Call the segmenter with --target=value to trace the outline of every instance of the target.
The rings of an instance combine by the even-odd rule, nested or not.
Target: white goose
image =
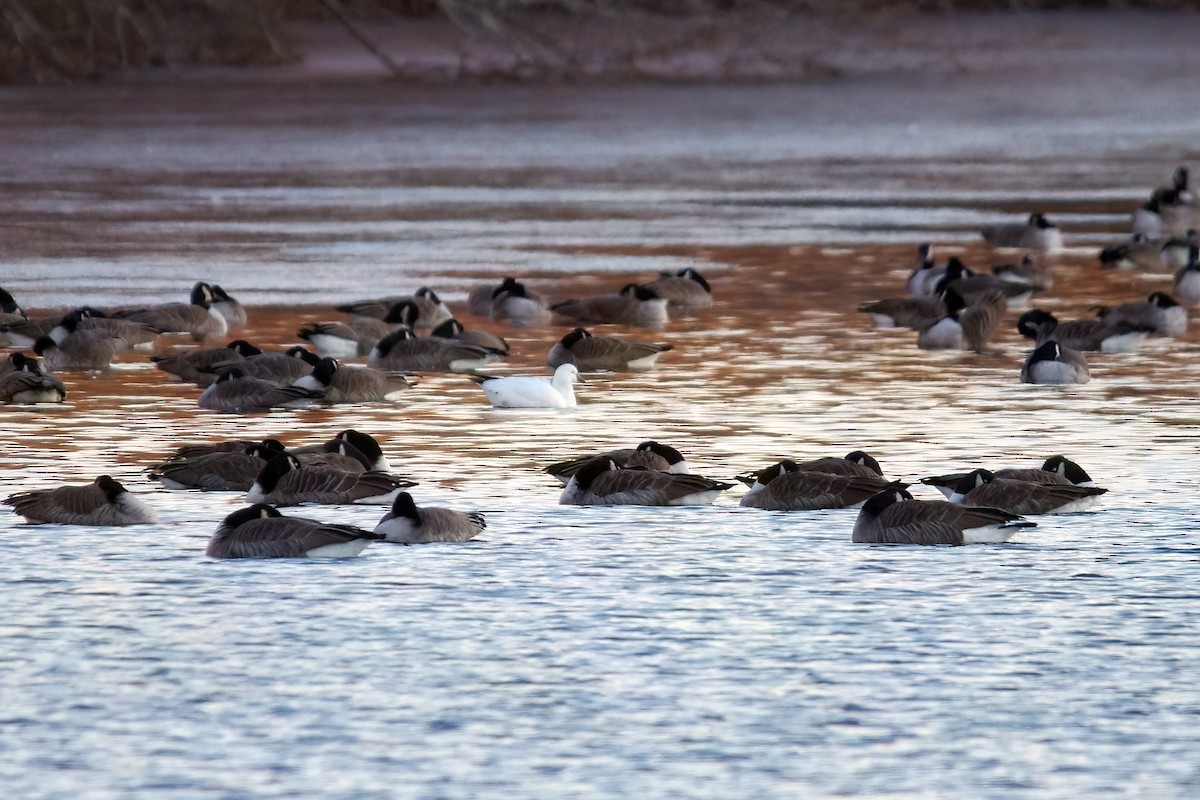
[[[553,377],[527,376],[495,377],[480,377],[476,379],[495,408],[564,408],[577,406],[572,384],[582,381],[574,364],[563,364],[556,368]]]

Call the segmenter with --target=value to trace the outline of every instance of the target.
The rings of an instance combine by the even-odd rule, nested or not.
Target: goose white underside
[[[870,315],[876,328],[893,328],[897,327],[895,320],[892,316],[874,313]]]
[[[711,505],[720,494],[722,490],[721,489],[712,490],[694,493],[668,501],[666,505],[671,506],[688,506]]]
[[[918,345],[924,349],[963,349],[962,330],[959,322],[951,318],[944,318],[928,329],[922,332],[918,338]]]
[[[402,489],[398,488],[386,494],[358,499],[353,501],[353,504],[366,505],[390,505],[395,499]]]
[[[456,372],[471,372],[484,367],[492,363],[497,360],[497,356],[489,356],[485,358],[460,359],[452,360],[449,364],[449,370]]]
[[[628,370],[638,371],[649,370],[653,368],[656,362],[659,357],[660,353],[655,353],[642,358],[630,360],[627,364]]]
[[[63,402],[63,395],[56,389],[31,389],[17,392],[13,395],[9,402],[13,404],[26,404],[59,403]]]
[[[315,548],[306,552],[305,556],[309,558],[341,558],[358,556],[372,541],[365,539],[356,539],[345,543],[333,544]]]
[[[1041,361],[1030,366],[1029,377],[1032,383],[1048,385],[1060,385],[1083,384],[1090,382],[1090,376],[1085,372],[1078,371],[1075,366],[1057,361]]]
[[[963,544],[978,544],[1001,543],[1007,542],[1014,535],[1025,526],[1002,524],[963,530]]]
[[[314,334],[309,336],[308,341],[316,350],[319,356],[340,359],[356,358],[358,354],[358,341],[326,334]]]
[[[1145,332],[1140,331],[1110,336],[1101,341],[1101,352],[1110,354],[1125,353],[1133,353],[1138,349],[1147,336]]]
[[[1051,514],[1057,514],[1076,513],[1088,510],[1099,504],[1101,498],[1100,494],[1092,496],[1084,497],[1053,510],[1046,513]]]

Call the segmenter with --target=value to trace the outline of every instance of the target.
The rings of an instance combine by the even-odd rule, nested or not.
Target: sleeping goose
[[[11,353],[8,358],[0,363],[0,402],[19,404],[60,403],[64,401],[67,393],[65,385],[61,379],[43,372],[38,361],[27,357],[20,353]]]
[[[695,268],[687,267],[674,273],[662,272],[658,278],[643,285],[658,296],[666,300],[668,309],[685,314],[712,307],[713,303],[711,286]]]
[[[889,483],[880,476],[868,477],[839,475],[826,472],[800,470],[796,462],[784,460],[773,466],[758,472],[756,481],[740,502],[740,506],[774,510],[809,510],[856,507],[880,491]]]
[[[500,358],[496,353],[474,345],[469,345],[438,337],[417,337],[410,329],[402,327],[377,342],[368,358],[368,366],[385,371],[395,371],[472,372]]]
[[[999,543],[1008,541],[1018,530],[1037,526],[1017,515],[994,508],[972,507],[941,501],[916,500],[907,490],[908,483],[894,482],[865,502],[858,515],[852,533],[852,541],[856,543],[939,545],[960,545],[978,543]]]
[[[263,467],[245,496],[248,503],[265,503],[282,506],[306,503],[329,504],[390,504],[400,491],[417,483],[389,474],[375,471],[353,473],[322,466],[303,466],[297,457],[289,453],[283,453],[275,456]]]
[[[51,489],[30,491],[16,494],[5,499],[3,504],[13,506],[14,512],[26,518],[29,523],[49,523],[96,526],[120,526],[156,523],[158,519],[156,512],[148,505],[126,490],[119,482],[107,475],[101,475],[89,484],[81,486],[64,486]]]
[[[396,400],[413,385],[404,374],[396,372],[385,372],[369,367],[343,367],[335,358],[321,358],[310,374],[295,379],[294,385],[323,393],[322,402],[331,404],[346,403],[382,402]]]
[[[195,341],[224,337],[229,329],[225,318],[212,307],[214,296],[210,285],[199,281],[192,289],[189,303],[172,303],[114,311],[108,316],[139,322],[153,327],[165,333],[188,333]]]
[[[363,316],[396,323],[402,322],[415,330],[432,329],[453,316],[448,308],[440,299],[434,290],[422,286],[411,295],[387,297],[376,300],[366,300],[337,306],[336,310],[355,316]],[[409,303],[415,310],[414,317],[407,319],[398,318],[401,313],[396,307],[407,308]]]
[[[450,318],[433,329],[430,335],[456,342],[477,346],[501,356],[507,356],[509,352],[509,345],[504,339],[482,330],[467,330],[456,318]]]
[[[737,475],[735,479],[750,487],[752,491],[758,489],[774,477],[773,473],[783,465],[787,471],[821,472],[846,477],[856,477],[872,480],[882,478],[882,470],[877,460],[862,450],[855,450],[842,457],[825,457],[798,462],[788,458],[763,470],[747,472]]]
[[[628,284],[617,292],[575,300],[567,300],[551,306],[551,312],[571,321],[588,324],[620,324],[639,327],[660,328],[666,325],[668,320],[667,301],[645,286]]]
[[[993,471],[996,477],[1052,485],[1073,485],[1091,487],[1095,486],[1094,481],[1078,464],[1062,455],[1055,455],[1046,459],[1041,468],[1007,468]],[[959,472],[922,478],[921,483],[935,487],[947,497],[951,496],[960,482],[968,473]]]
[[[225,319],[228,327],[238,327],[246,324],[247,318],[246,311],[242,304],[230,295],[220,286],[216,284],[209,284],[213,297],[212,302],[212,308]]]
[[[383,540],[382,535],[353,526],[327,523],[299,517],[286,517],[270,505],[256,504],[227,515],[208,543],[206,555],[216,558],[293,558],[316,557],[355,557],[372,542]]]
[[[485,520],[480,513],[466,513],[443,507],[417,507],[409,492],[402,492],[396,496],[391,508],[374,528],[375,533],[383,534],[389,543],[418,544],[447,541],[458,542],[470,540],[486,528]]]
[[[652,369],[661,354],[672,349],[671,345],[634,342],[611,336],[597,336],[582,328],[576,328],[565,336],[550,349],[547,362],[552,369],[564,364],[574,364],[580,372],[603,371],[643,371]]]
[[[282,386],[270,381],[248,376],[243,370],[235,366],[228,369],[212,384],[205,389],[198,398],[198,407],[224,412],[239,413],[265,411],[274,408],[290,408],[310,406],[321,399],[321,393],[296,386]]]
[[[1097,502],[1098,496],[1107,492],[1105,488],[1079,486],[1071,484],[1048,484],[1000,478],[988,470],[976,469],[964,476],[947,500],[952,503],[960,503],[967,506],[982,506],[1001,509],[1010,513],[1024,516],[1057,513],[1069,513],[1089,508]]]
[[[1178,337],[1186,333],[1188,325],[1188,317],[1186,309],[1163,291],[1152,292],[1145,301],[1133,301],[1110,307],[1101,307],[1098,311],[1099,318],[1110,323],[1130,323],[1137,326],[1151,327],[1157,335],[1168,337]]]
[[[352,316],[345,322],[319,322],[307,324],[300,328],[297,333],[298,337],[312,344],[319,356],[337,358],[351,358],[368,355],[378,341],[396,330],[398,325],[370,317]]]
[[[1065,347],[1082,352],[1126,353],[1135,351],[1154,327],[1120,320],[1080,319],[1060,323],[1054,315],[1041,309],[1033,309],[1022,314],[1017,323],[1017,330],[1023,336],[1034,340],[1037,346],[1055,340]]]
[[[662,506],[710,505],[720,493],[734,485],[690,474],[679,474],[638,469],[622,469],[611,458],[598,458],[583,467],[570,478],[560,496],[559,503],[565,505],[629,505]]]
[[[1062,250],[1063,241],[1060,229],[1039,212],[1033,212],[1025,224],[1009,224],[990,226],[982,230],[983,239],[994,248],[1017,248],[1027,250],[1050,251]]]
[[[250,489],[259,473],[269,460],[283,451],[283,447],[277,440],[267,439],[260,443],[252,444],[240,451],[207,453],[189,458],[174,458],[152,466],[147,469],[149,477],[157,480],[168,489],[198,489],[202,491],[232,491],[245,492]]]
[[[187,350],[172,354],[151,356],[150,360],[156,368],[166,373],[170,379],[195,384],[203,389],[210,385],[220,376],[212,369],[218,364],[229,366],[246,357],[263,352],[246,340],[237,339],[222,347]]]
[[[565,485],[573,475],[583,467],[598,459],[609,458],[622,468],[637,468],[679,474],[688,474],[689,468],[685,458],[677,449],[652,440],[640,443],[635,449],[619,449],[554,463],[544,468],[544,472],[558,478],[561,483]]]

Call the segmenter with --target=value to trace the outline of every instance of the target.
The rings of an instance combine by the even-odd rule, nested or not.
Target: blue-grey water
[[[1056,285],[1037,302],[1066,316],[1170,286],[1161,276],[1099,272],[1095,244],[1122,231],[1128,212],[1180,162],[1200,166],[1200,123],[1180,75],[1145,94],[1079,96],[1068,82],[989,114],[1013,89],[908,79],[809,87],[478,88],[121,86],[0,92],[0,123],[11,158],[0,186],[7,207],[0,280],[28,309],[183,299],[195,279],[213,279],[252,306],[245,337],[272,346],[293,343],[300,322],[336,318],[333,302],[434,285],[457,307],[475,282],[516,273],[558,299],[693,263],[712,280],[716,307],[659,331],[611,331],[675,345],[652,374],[592,377],[573,411],[493,411],[468,379],[429,375],[399,403],[235,416],[197,410],[197,388],[168,383],[138,355],[99,375],[71,375],[63,407],[5,407],[0,492],[9,493],[112,474],[160,510],[161,524],[118,530],[28,525],[0,516],[0,788],[11,798],[310,797],[1120,797],[1193,797],[1200,782],[1198,523],[1195,502],[1197,335],[1150,342],[1138,356],[1096,356],[1090,385],[1060,389],[1017,382],[1024,343],[1006,328],[997,357],[919,352],[908,334],[871,330],[857,303],[900,293],[916,242],[932,240],[986,265],[975,228],[1045,207],[1067,228],[1068,252],[1052,261]],[[854,510],[784,514],[737,508],[740,485],[706,508],[564,508],[542,467],[554,460],[656,438],[679,447],[697,472],[724,480],[777,459],[871,451],[889,475],[909,479],[972,465],[1033,466],[1061,451],[1111,490],[1091,513],[1042,518],[1008,545],[932,548],[851,545]],[[167,492],[142,471],[181,443],[270,434],[300,445],[351,427],[373,432],[420,502],[485,512],[487,532],[469,544],[372,547],[353,560],[215,562],[202,554],[218,520],[242,504],[236,494]],[[511,371],[534,372],[565,327],[512,331],[463,316],[511,340]],[[309,507],[284,512],[373,527],[383,508]]]

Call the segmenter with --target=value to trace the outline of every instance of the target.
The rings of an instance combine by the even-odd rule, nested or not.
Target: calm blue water
[[[995,128],[938,100],[940,138],[895,136],[904,108],[866,113],[814,88],[702,91],[705,115],[672,90],[662,125],[646,132],[653,92],[547,104],[528,90],[502,90],[515,105],[459,107],[422,93],[415,123],[374,89],[270,97],[223,118],[219,96],[188,103],[121,90],[4,95],[22,161],[4,191],[18,220],[0,281],[31,308],[92,298],[175,297],[205,276],[253,303],[318,302],[431,281],[457,299],[483,274],[526,267],[557,297],[684,263],[701,263],[719,300],[712,312],[634,337],[674,343],[655,374],[596,377],[570,412],[494,412],[465,378],[427,377],[402,403],[239,417],[199,412],[194,388],[167,384],[138,357],[102,376],[73,376],[64,408],[4,408],[3,494],[113,474],[161,510],[161,525],[123,530],[25,526],[6,513],[0,525],[0,786],[5,797],[641,797],[1191,797],[1200,783],[1196,564],[1200,543],[1195,501],[1197,335],[1149,344],[1144,355],[1096,358],[1091,385],[1064,390],[1017,384],[1024,344],[1006,330],[996,357],[920,353],[906,334],[871,331],[854,306],[899,291],[915,241],[930,237],[985,259],[969,231],[1037,201],[1074,224],[1048,305],[1067,315],[1162,287],[1160,281],[1096,271],[1092,243],[1117,227],[1147,181],[1163,180],[1200,132],[1194,115],[1145,123],[1139,108],[1044,120],[1037,109]],[[697,472],[722,479],[777,459],[872,451],[889,475],[911,479],[973,464],[1015,467],[1067,452],[1111,491],[1095,513],[1046,518],[1007,545],[950,549],[852,546],[853,511],[783,514],[738,509],[739,487],[704,509],[564,508],[540,467],[559,459],[654,438],[681,448]],[[359,559],[328,562],[210,562],[202,551],[218,520],[241,504],[235,495],[165,492],[141,471],[182,442],[275,434],[292,443],[316,442],[348,426],[375,432],[398,471],[419,480],[417,501],[485,512],[487,535],[465,545],[372,546]],[[332,317],[326,306],[252,309],[247,338],[277,346],[292,341],[298,322]],[[562,329],[509,332],[515,371],[533,371]],[[286,512],[372,527],[384,509],[324,506]],[[67,147],[72,136],[88,111],[110,104],[92,147]],[[833,121],[805,129],[802,100],[817,97]],[[271,148],[253,149],[255,125],[284,136]],[[888,93],[851,85],[851,98],[880,102]],[[1032,155],[1012,148],[1052,129]],[[763,109],[757,129],[740,125],[748,107]],[[499,127],[511,148],[481,135]]]

